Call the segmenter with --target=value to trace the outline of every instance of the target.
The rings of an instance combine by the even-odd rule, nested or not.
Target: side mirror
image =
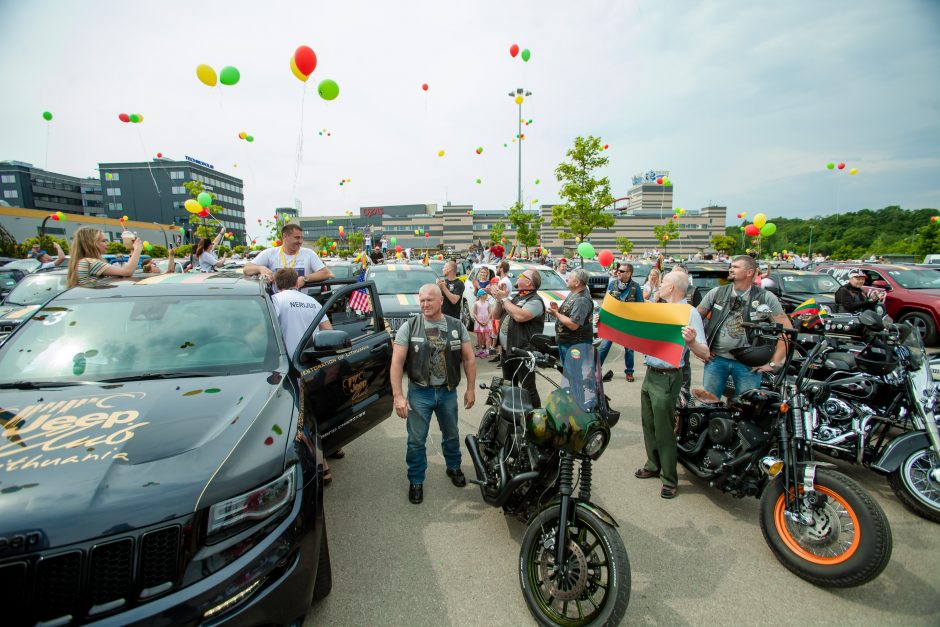
[[[351,339],[348,333],[342,330],[321,330],[316,333],[314,339],[313,346],[308,348],[303,351],[303,355],[307,357],[319,357],[344,353],[351,349]]]
[[[886,281],[882,280],[876,280],[872,282],[871,287],[885,289],[890,289],[888,284]]]
[[[876,312],[869,310],[865,310],[859,316],[859,321],[863,326],[880,331],[884,329],[884,324],[882,319]]]
[[[531,341],[532,346],[538,351],[544,353],[548,353],[553,344],[548,336],[543,334],[537,334],[532,336]]]

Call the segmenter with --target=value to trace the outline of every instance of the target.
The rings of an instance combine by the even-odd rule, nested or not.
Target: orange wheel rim
[[[843,563],[850,559],[861,545],[861,532],[856,514],[853,509],[839,494],[824,486],[817,486],[816,490],[841,504],[850,518],[855,532],[851,543],[845,551],[838,555],[831,557],[825,557],[813,554],[802,547],[790,532],[785,514],[786,508],[785,492],[780,494],[774,509],[774,523],[779,534],[786,546],[794,553],[808,562],[821,565],[835,565]]]

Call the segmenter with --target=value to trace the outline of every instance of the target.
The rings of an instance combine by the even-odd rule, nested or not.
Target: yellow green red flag
[[[621,302],[608,293],[602,304],[598,324],[598,337],[609,340],[626,347],[660,359],[678,366],[686,345],[682,335],[682,328],[689,325],[691,305],[685,304],[657,303],[635,303]]]

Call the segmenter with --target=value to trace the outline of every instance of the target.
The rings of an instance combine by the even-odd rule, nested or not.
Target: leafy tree
[[[509,222],[513,225],[516,233],[516,238],[526,249],[526,255],[528,255],[528,248],[536,246],[538,243],[541,225],[544,219],[540,216],[523,210],[521,203],[517,202],[510,209],[508,217]]]
[[[15,238],[0,224],[0,255],[12,257],[15,256],[21,256],[23,253],[18,250],[18,246]]]
[[[656,241],[660,243],[665,254],[669,241],[670,241],[679,237],[679,231],[678,226],[674,220],[668,219],[664,224],[660,225],[654,226],[653,230]]]
[[[207,223],[205,218],[201,218],[195,214],[189,214],[189,224],[196,225],[194,232],[194,237],[205,238],[214,238],[218,232],[218,225],[214,223]],[[192,198],[196,199],[199,194],[205,191],[203,183],[200,181],[188,181],[183,184]],[[213,203],[206,207],[210,214],[217,215],[225,208],[221,206]],[[217,196],[212,192],[208,192],[213,199]]]
[[[168,250],[164,246],[158,245],[152,245],[152,249],[149,251],[144,251],[152,257],[157,258],[166,258],[168,255]]]
[[[54,257],[56,256],[54,243],[58,243],[65,254],[68,254],[69,248],[69,243],[67,239],[54,237],[46,234],[43,238],[35,237],[26,238],[22,244],[22,256],[29,252],[33,244],[40,243],[40,248]]]
[[[935,254],[940,253],[940,222],[931,222],[918,230],[917,237],[913,245],[913,253],[922,259],[929,254]]]
[[[346,241],[348,249],[356,251],[360,249],[363,245],[364,241],[364,235],[360,232],[354,231],[346,236]]]
[[[610,192],[610,183],[608,177],[594,178],[594,171],[608,165],[608,157],[601,156],[602,146],[600,138],[589,136],[585,138],[580,136],[575,138],[573,147],[566,154],[568,161],[563,162],[555,169],[556,179],[562,184],[559,194],[565,203],[553,207],[551,225],[561,229],[559,235],[563,238],[573,238],[578,242],[584,241],[595,228],[611,228],[614,223],[614,215],[604,212],[604,208],[615,201]]]
[[[733,237],[726,235],[715,235],[711,240],[711,245],[715,250],[729,254],[734,250],[737,240]]]
[[[107,252],[109,254],[127,254],[129,252],[122,242],[118,241],[112,241],[108,243]]]
[[[192,252],[195,246],[191,244],[186,244],[178,247],[175,251],[175,255],[178,259],[189,256]]]
[[[617,249],[624,255],[628,254],[632,252],[634,247],[634,243],[625,236],[618,236],[616,240]]]
[[[504,233],[505,229],[505,222],[501,219],[490,227],[490,241],[494,244],[500,243]]]
[[[328,236],[322,236],[314,242],[314,249],[318,251],[328,248],[331,240]]]

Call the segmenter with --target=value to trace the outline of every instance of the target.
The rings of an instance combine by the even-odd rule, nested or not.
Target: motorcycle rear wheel
[[[782,474],[769,484],[761,498],[760,524],[766,541],[777,559],[789,570],[798,576],[820,587],[851,587],[861,585],[876,578],[886,567],[892,551],[892,535],[887,519],[882,509],[861,486],[841,473],[818,468],[815,478],[815,489],[825,500],[822,506],[813,511],[815,523],[812,527],[787,518]]]
[[[576,515],[577,521],[568,527],[568,563],[571,570],[563,583],[552,581],[548,573],[555,560],[554,541],[557,535],[560,507],[556,505],[541,512],[528,526],[520,549],[519,570],[520,582],[525,600],[532,615],[541,625],[562,625],[568,627],[587,625],[619,625],[629,603],[631,584],[629,559],[621,537],[615,529],[589,511],[578,508]]]
[[[929,476],[934,463],[932,450],[928,447],[917,451],[908,456],[895,472],[887,476],[888,482],[899,499],[906,507],[919,516],[936,523],[940,523],[940,485]]]

